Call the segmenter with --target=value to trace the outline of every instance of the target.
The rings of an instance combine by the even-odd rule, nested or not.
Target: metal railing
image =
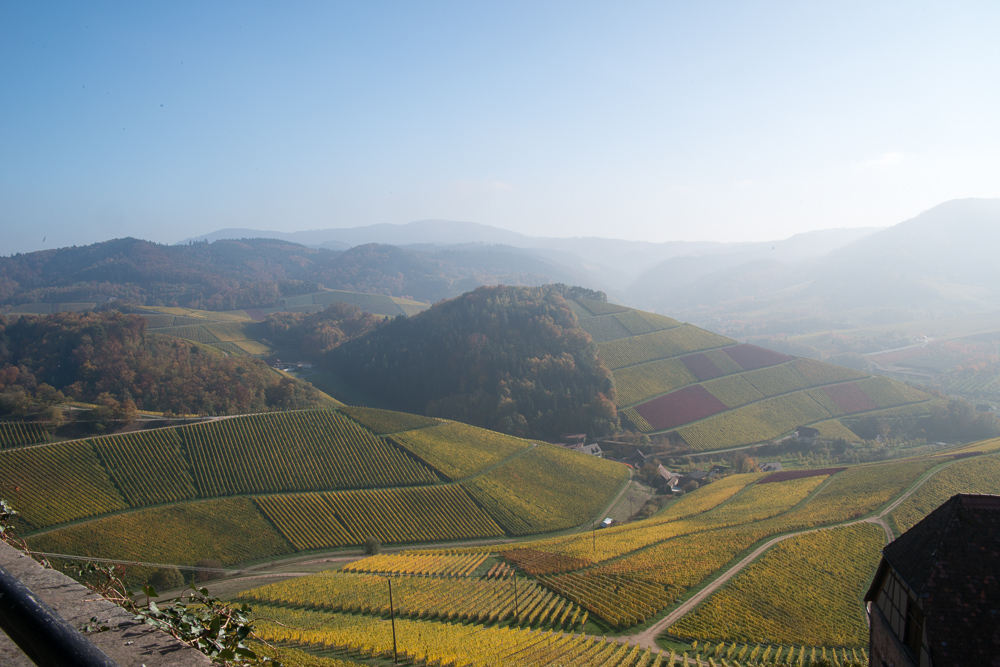
[[[32,661],[41,667],[79,666],[84,667],[118,667],[116,663],[93,644],[80,632],[58,614],[20,581],[0,566],[0,627]]]

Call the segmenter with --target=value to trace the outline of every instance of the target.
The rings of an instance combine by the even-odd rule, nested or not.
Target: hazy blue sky
[[[777,239],[808,229],[895,224],[949,198],[1000,196],[1000,3],[994,2],[505,2],[120,2],[1,2],[0,16],[0,254],[134,235],[166,243],[225,227],[296,230],[437,218],[476,221],[532,234],[563,236],[595,235],[659,241]]]

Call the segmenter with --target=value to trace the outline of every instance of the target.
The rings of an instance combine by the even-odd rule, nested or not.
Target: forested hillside
[[[125,413],[137,410],[231,414],[272,409],[292,409],[322,404],[322,395],[306,383],[278,375],[261,361],[245,356],[230,356],[186,341],[148,334],[146,318],[114,312],[80,314],[68,313],[0,320],[0,408],[7,414],[22,415],[38,403],[53,405],[64,398],[102,405]]]
[[[572,279],[572,272],[529,251],[501,247],[434,249],[409,249],[377,244],[359,245],[343,251],[308,247],[280,240],[256,238],[167,246],[127,237],[81,247],[71,247],[0,257],[0,307],[32,303],[85,303],[91,307],[110,300],[145,306],[177,306],[215,311],[290,306],[294,297],[318,292],[323,288],[392,296],[431,302],[456,295],[482,284],[510,283],[534,285]]]
[[[349,341],[330,353],[325,362],[348,381],[378,395],[397,409],[444,417],[526,437],[557,437],[568,430],[602,435],[614,429],[618,423],[610,374],[597,356],[597,348],[578,324],[559,287],[483,287],[452,300],[443,302],[414,317],[396,319],[358,339]]]

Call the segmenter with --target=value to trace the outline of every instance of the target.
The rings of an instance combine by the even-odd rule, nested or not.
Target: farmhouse
[[[637,448],[636,448],[635,452],[623,459],[623,462],[627,463],[637,468],[641,468],[646,465],[653,462],[653,457],[652,453],[646,454]]]
[[[657,466],[657,471],[661,478],[663,478],[670,486],[680,480],[680,476],[678,474],[671,471],[661,464]]]
[[[679,494],[683,491],[680,482],[681,478],[678,474],[671,471],[661,465],[658,465],[657,471],[659,475],[665,482],[665,486],[672,494]]]
[[[998,665],[1000,641],[1000,580],[997,576],[997,560],[1000,556],[1000,495],[957,494],[885,548],[882,560],[865,599],[870,615],[869,665],[891,665],[913,667]]]
[[[782,471],[782,466],[780,462],[764,462],[759,465],[759,472],[778,472]]]

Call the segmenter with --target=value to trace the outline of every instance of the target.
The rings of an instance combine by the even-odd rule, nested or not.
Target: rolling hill
[[[666,317],[603,302],[578,299],[570,302],[581,326],[597,342],[598,354],[613,376],[620,415],[644,433],[675,432],[696,451],[711,451],[766,441],[789,433],[799,426],[815,426],[824,437],[857,439],[839,420],[845,416],[884,415],[896,412],[926,411],[931,397],[906,385],[884,378],[805,358],[799,358],[747,344]]]
[[[564,297],[548,288],[482,288],[403,321],[363,334],[318,360],[342,380],[376,396],[394,409],[443,416],[507,432],[553,438],[564,432],[606,433],[593,427],[593,414],[575,414],[566,400],[592,405],[597,393],[615,402],[619,415],[644,434],[676,434],[696,451],[712,451],[767,441],[789,434],[799,426],[815,426],[824,438],[858,440],[849,423],[864,417],[928,414],[931,396],[888,378],[746,344],[671,318],[593,299]],[[176,309],[150,316],[150,324],[175,324],[150,331],[182,336],[231,351],[266,351],[251,323],[235,321],[199,324]],[[556,395],[561,406],[558,421],[549,418]],[[580,342],[583,331],[594,341],[594,349]],[[519,427],[510,416],[525,416]],[[209,313],[194,313],[200,317],[220,317]],[[246,314],[224,314],[236,320]]]
[[[178,427],[42,445],[15,447],[0,451],[0,485],[20,511],[20,530],[34,549],[47,552],[189,565],[206,558],[232,564],[310,550],[356,547],[372,536],[385,544],[424,543],[552,532],[589,522],[605,508],[629,477],[626,467],[543,443],[526,441],[453,422],[366,408],[343,408],[234,417]]]

